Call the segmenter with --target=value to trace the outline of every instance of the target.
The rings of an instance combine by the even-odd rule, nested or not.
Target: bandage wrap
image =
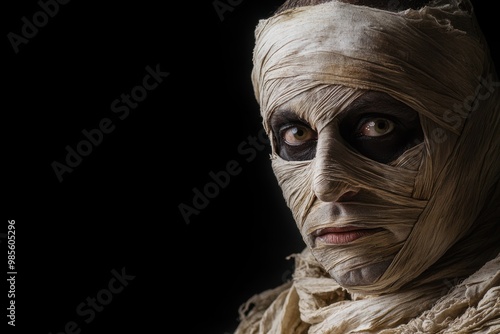
[[[488,47],[478,26],[469,0],[436,0],[422,9],[393,12],[335,1],[288,10],[259,22],[255,32],[254,66],[251,78],[267,134],[274,139],[270,120],[276,109],[293,102],[293,110],[319,133],[336,122],[336,116],[367,90],[385,92],[418,112],[425,140],[388,164],[375,162],[349,149],[338,133],[332,133],[325,144],[330,160],[286,161],[279,156],[272,139],[271,163],[285,199],[303,236],[311,232],[314,218],[321,216],[321,209],[312,187],[318,178],[323,178],[339,193],[354,186],[374,195],[366,204],[367,212],[341,216],[344,224],[365,220],[377,227],[391,227],[401,238],[393,241],[388,233],[380,233],[368,248],[362,242],[350,244],[345,250],[314,247],[304,238],[308,248],[296,256],[296,268],[293,281],[254,297],[248,302],[256,305],[253,311],[242,316],[242,322],[236,333],[354,333],[373,331],[380,333],[405,333],[410,332],[455,333],[460,328],[500,330],[500,258],[495,256],[499,251],[500,100],[499,85]],[[390,258],[390,264],[380,277],[371,284],[342,288],[328,274],[329,269],[365,265]],[[455,279],[467,277],[462,283]]]
[[[354,288],[360,292],[380,293],[394,291],[415,278],[439,260],[451,246],[482,222],[480,213],[491,201],[498,182],[499,155],[487,152],[499,152],[498,127],[499,118],[498,105],[499,97],[494,69],[489,57],[489,52],[472,14],[459,8],[472,8],[462,1],[450,2],[439,1],[420,10],[392,12],[333,1],[319,5],[296,8],[259,22],[257,27],[252,80],[266,131],[273,137],[269,122],[277,107],[295,99],[300,107],[296,112],[321,131],[321,126],[335,120],[335,116],[366,90],[386,92],[419,112],[425,137],[424,142],[390,164],[380,164],[357,154],[340,144],[332,145],[336,158],[330,164],[330,173],[339,188],[345,184],[366,189],[385,200],[385,207],[380,207],[385,222],[373,222],[379,227],[394,225],[407,237],[403,243],[372,249],[374,260],[395,255],[393,263],[374,285]],[[278,156],[273,145],[272,165],[286,200],[301,230],[306,234],[307,215],[314,212],[316,202],[312,189],[313,177],[318,174],[316,161],[285,161]],[[327,251],[319,251],[314,254],[326,268],[346,260],[341,255],[329,256]],[[359,245],[359,253],[366,253],[363,245]],[[332,141],[342,142],[333,135]],[[347,256],[356,257],[352,251]],[[382,236],[379,244],[385,244]]]

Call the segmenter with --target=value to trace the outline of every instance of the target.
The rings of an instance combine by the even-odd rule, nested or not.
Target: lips
[[[377,228],[369,229],[351,226],[344,227],[332,227],[320,229],[315,231],[312,235],[315,241],[319,241],[323,243],[336,245],[345,244],[352,242],[363,237],[370,236],[384,230],[381,228]]]

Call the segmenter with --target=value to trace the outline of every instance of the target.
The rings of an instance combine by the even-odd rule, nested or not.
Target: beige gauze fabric
[[[393,12],[335,1],[292,9],[260,21],[256,27],[252,79],[265,130],[271,139],[274,135],[269,121],[278,108],[288,108],[310,124],[320,138],[328,138],[325,145],[318,144],[315,158],[307,161],[287,161],[278,156],[273,139],[271,161],[279,185],[307,246],[301,254],[295,254],[295,271],[292,280],[274,289],[255,295],[240,310],[241,322],[235,334],[414,333],[500,333],[500,219],[499,215],[500,87],[488,47],[478,26],[469,0],[436,0],[422,9]],[[378,163],[350,149],[336,131],[330,131],[337,122],[336,116],[367,90],[383,92],[408,105],[419,113],[425,140],[388,164]],[[355,188],[366,192],[363,209],[347,215],[340,212],[334,221],[320,219],[326,214],[315,193],[318,179],[339,193]],[[342,245],[316,245],[307,235],[317,228],[344,225],[384,228],[383,232]],[[364,268],[378,268],[377,275],[351,285],[348,278],[363,273]],[[339,277],[343,278],[343,286],[337,283]]]

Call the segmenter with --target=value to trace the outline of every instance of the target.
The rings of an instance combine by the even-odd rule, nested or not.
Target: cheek
[[[278,157],[273,157],[272,164],[273,171],[282,190],[283,196],[293,215],[299,229],[301,229],[312,204],[315,198],[311,187],[311,173],[310,162],[293,162],[285,161]]]

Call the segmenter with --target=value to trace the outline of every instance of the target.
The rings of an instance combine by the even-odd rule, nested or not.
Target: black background
[[[3,220],[0,232],[6,233],[8,218],[16,221],[16,332],[60,333],[69,321],[77,323],[82,333],[152,332],[222,334],[231,333],[237,325],[238,307],[254,294],[289,280],[293,264],[286,256],[302,249],[303,243],[272,174],[269,161],[269,145],[257,139],[259,150],[240,152],[239,148],[251,148],[250,137],[257,137],[261,130],[261,119],[250,81],[251,61],[255,26],[259,19],[268,17],[282,1],[219,1],[230,7],[220,17],[211,0],[179,4],[158,1],[106,2],[71,1],[59,7],[59,12],[15,53],[7,35],[11,32],[20,34],[24,16],[30,20],[41,7],[35,0],[4,4],[4,97],[3,101],[4,155]],[[115,127],[72,172],[63,174],[63,182],[59,181],[51,165],[55,161],[64,163],[67,144],[74,149],[84,137],[81,131],[95,129],[103,118],[111,119]],[[113,101],[142,83],[146,66],[170,73],[125,119],[120,120],[110,107]],[[88,323],[76,311],[78,305],[107,288],[113,269],[122,272],[136,277]],[[193,206],[194,188],[201,190],[212,181],[210,173],[223,171],[231,160],[238,163],[241,171],[229,179],[226,186],[219,188],[199,212],[185,219],[179,211],[179,204]],[[493,42],[496,34],[496,23],[487,19],[489,10],[484,2],[476,4],[476,11],[487,37]],[[2,305],[6,314],[8,288],[4,283]],[[495,57],[497,44],[491,44]]]

